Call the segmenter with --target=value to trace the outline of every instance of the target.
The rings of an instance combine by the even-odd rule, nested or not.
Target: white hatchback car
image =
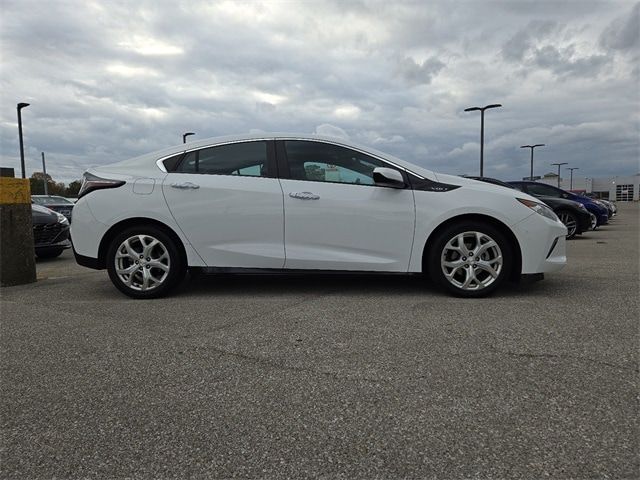
[[[389,155],[342,140],[310,135],[263,134],[217,138],[185,144],[86,172],[71,225],[74,251],[78,264],[107,271],[116,288],[134,298],[162,297],[184,277],[187,269],[203,269],[208,272],[243,271],[327,271],[428,273],[435,282],[459,296],[476,297],[492,293],[505,279],[538,278],[565,265],[565,227],[545,204],[521,192],[455,176],[437,174]]]

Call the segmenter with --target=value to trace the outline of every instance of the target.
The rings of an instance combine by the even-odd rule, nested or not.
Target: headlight
[[[68,220],[65,216],[61,214],[56,212],[56,213],[58,219],[58,223],[62,223],[63,225],[67,225],[69,224]]]
[[[579,209],[587,211],[585,210],[587,210],[585,206],[583,204],[579,203],[577,205]]]
[[[554,221],[560,221],[556,215],[551,208],[544,204],[529,200],[525,199],[516,198],[519,202],[535,211],[537,213],[541,215]]]

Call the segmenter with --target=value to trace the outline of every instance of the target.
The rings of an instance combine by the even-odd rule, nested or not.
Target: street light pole
[[[530,176],[528,180],[533,181],[533,159],[534,149],[537,147],[545,146],[545,144],[536,144],[534,145],[523,145],[519,147],[522,148],[530,148]]]
[[[187,132],[182,135],[183,140],[183,144],[186,143],[186,139],[188,136],[195,135],[195,133],[193,132]]]
[[[579,167],[569,167],[566,169],[570,170],[570,190],[573,190],[573,171],[579,169]]]
[[[25,166],[24,151],[23,139],[21,110],[31,104],[25,103],[18,103],[17,106],[18,128],[19,132],[19,141],[21,164],[21,168],[22,178],[26,178]]]
[[[45,160],[45,156],[44,152],[41,152],[42,160],[43,171],[44,181],[44,194],[48,196],[48,185],[46,169]]]
[[[482,107],[470,107],[465,109],[464,112],[475,111],[481,111],[481,127],[480,150],[480,177],[484,176],[483,173],[483,169],[484,161],[483,157],[484,147],[484,114],[487,109],[502,107],[502,104],[492,104]]]
[[[562,165],[568,164],[568,162],[562,162],[560,163],[553,163],[550,165],[554,165],[558,166],[558,176],[557,185],[559,189],[560,187],[560,170]]]

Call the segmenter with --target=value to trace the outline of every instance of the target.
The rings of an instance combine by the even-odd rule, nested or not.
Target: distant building
[[[639,174],[628,176],[617,176],[593,178],[583,177],[578,177],[574,174],[572,190],[596,194],[601,198],[619,201],[636,201],[640,200],[640,172]],[[549,173],[538,179],[537,181],[551,185],[558,186],[558,175]],[[566,190],[570,190],[570,177],[560,177],[560,187]]]

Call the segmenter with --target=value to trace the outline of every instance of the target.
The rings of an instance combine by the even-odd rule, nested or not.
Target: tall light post
[[[533,174],[534,170],[533,165],[533,161],[534,149],[537,147],[542,147],[546,145],[544,144],[536,144],[534,145],[523,145],[519,147],[522,148],[530,148],[530,175],[529,180],[533,181]]]
[[[48,196],[48,185],[46,169],[45,160],[45,156],[44,152],[41,152],[42,160],[43,171],[44,181],[44,194]]]
[[[183,144],[186,143],[186,139],[188,136],[195,135],[195,133],[193,132],[187,132],[182,135],[183,140]]]
[[[568,162],[562,162],[560,163],[553,163],[550,165],[554,165],[558,166],[558,174],[557,185],[559,189],[560,187],[560,170],[562,165],[568,164]]]
[[[483,168],[484,162],[483,158],[484,144],[484,114],[487,109],[502,107],[502,104],[492,104],[482,107],[470,107],[465,109],[464,112],[477,111],[481,111],[481,127],[480,150],[480,177],[484,176],[483,173]]]
[[[567,168],[570,172],[570,190],[573,190],[573,171],[579,169],[579,167],[567,167]]]
[[[31,104],[25,103],[18,103],[17,106],[18,128],[19,130],[19,141],[21,164],[21,168],[22,178],[26,178],[25,166],[24,151],[23,141],[22,122],[21,110],[24,108],[29,106]]]

